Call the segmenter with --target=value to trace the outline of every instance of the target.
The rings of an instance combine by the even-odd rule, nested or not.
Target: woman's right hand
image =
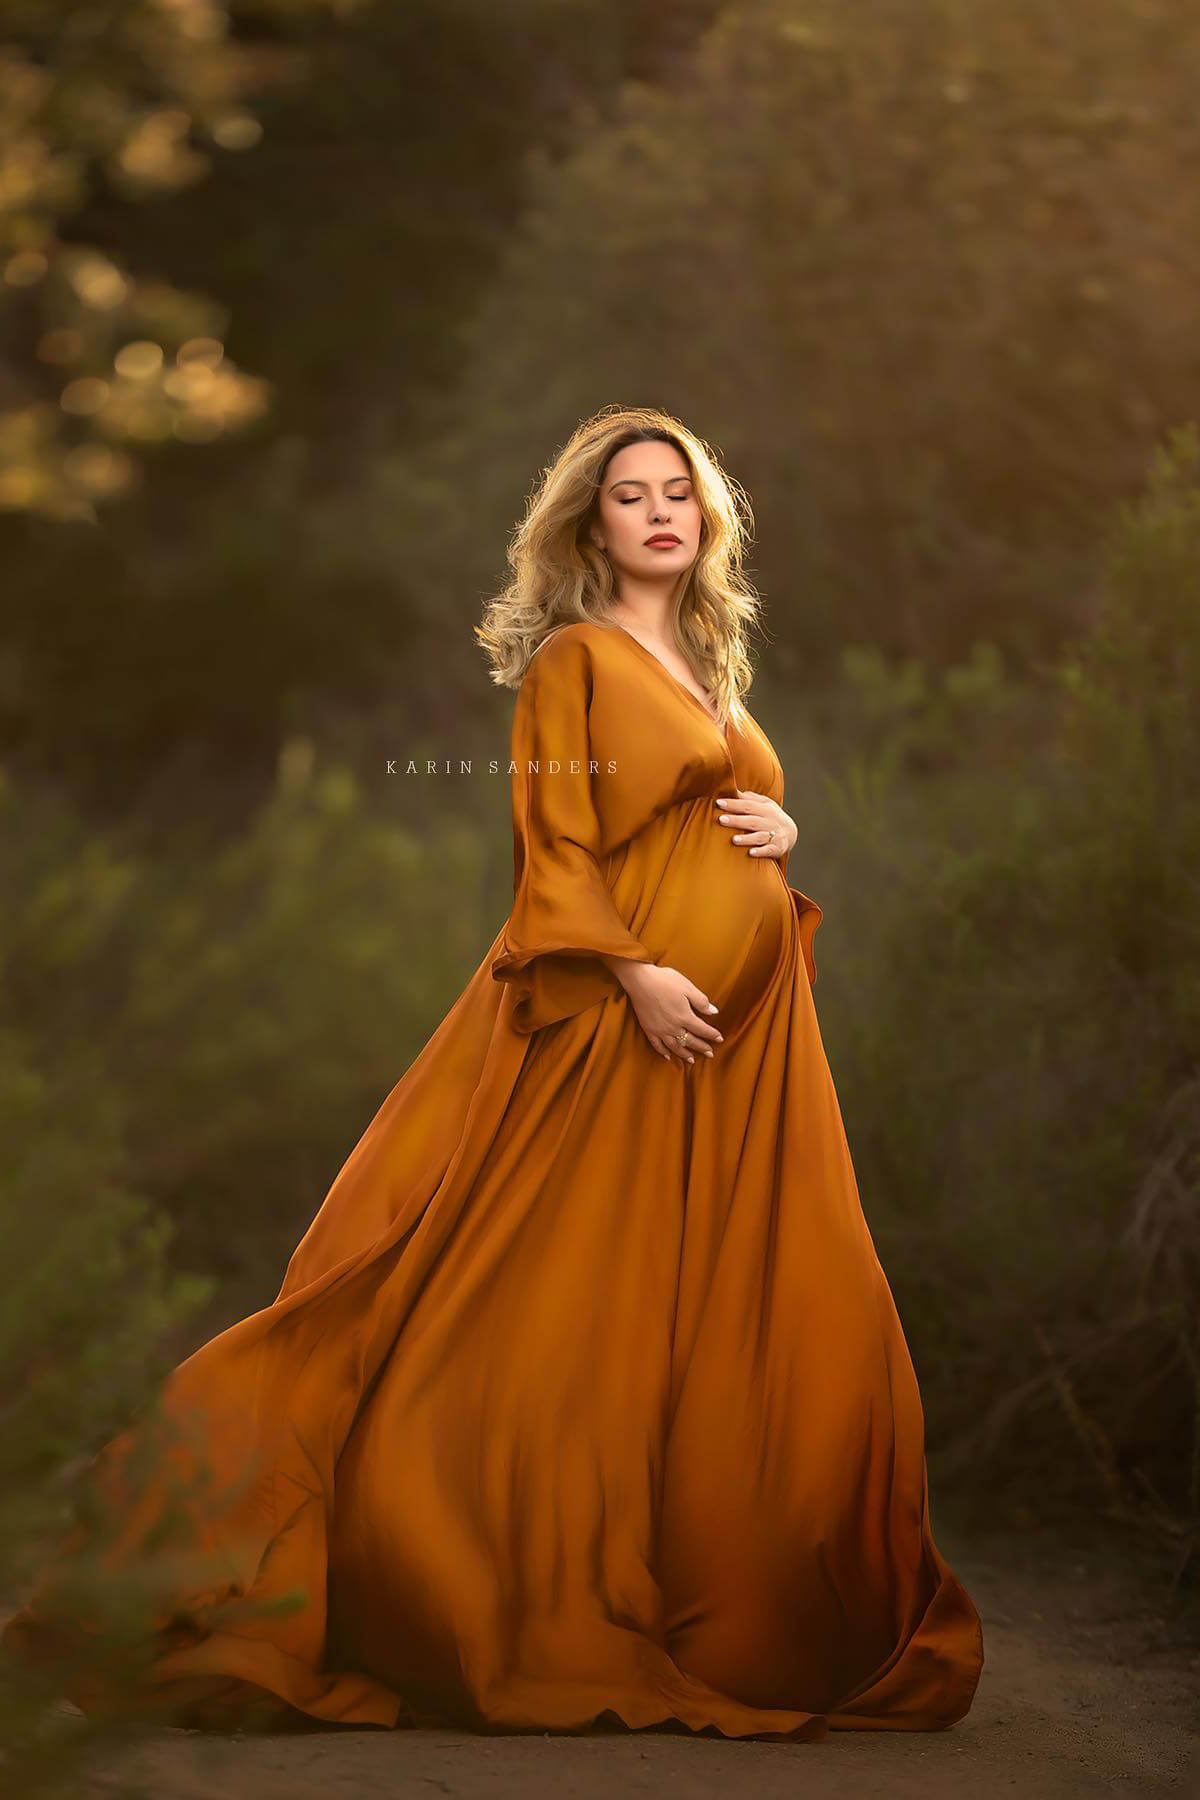
[[[653,1049],[668,1060],[677,1060],[689,1064],[696,1060],[693,1051],[710,1058],[714,1055],[710,1044],[722,1042],[722,1035],[709,1019],[719,1011],[699,987],[676,969],[652,963],[626,962],[615,971],[625,988],[644,1033]],[[688,1032],[687,1045],[680,1042],[680,1032]]]

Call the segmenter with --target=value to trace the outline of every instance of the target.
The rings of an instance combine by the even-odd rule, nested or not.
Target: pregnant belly
[[[734,829],[715,824],[706,805],[687,820],[670,857],[640,936],[659,962],[675,968],[697,984],[721,1010],[715,1022],[725,1036],[742,1024],[761,1000],[783,956],[794,921],[793,904],[775,858],[749,857],[746,846],[733,844]]]

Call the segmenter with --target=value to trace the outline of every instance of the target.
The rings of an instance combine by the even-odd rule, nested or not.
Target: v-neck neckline
[[[728,753],[730,749],[728,724],[723,728],[701,700],[678,679],[655,652],[651,650],[623,626],[614,621],[603,629],[614,629],[620,632],[660,669],[662,673],[687,700],[701,711],[708,723],[721,739]]]

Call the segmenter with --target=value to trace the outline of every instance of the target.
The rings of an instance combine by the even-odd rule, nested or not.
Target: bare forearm
[[[631,982],[637,978],[634,972],[644,968],[645,964],[634,958],[611,955],[606,955],[599,958],[628,992]]]

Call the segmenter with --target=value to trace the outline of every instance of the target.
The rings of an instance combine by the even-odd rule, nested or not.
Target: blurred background
[[[0,1061],[4,1582],[12,1584],[75,1471],[175,1360],[276,1294],[285,1262],[359,1135],[472,974],[510,907],[509,715],[471,635],[530,487],[581,418],[607,402],[663,406],[705,437],[754,501],[752,578],[766,602],[752,707],[779,751],[800,836],[788,875],[824,906],[816,1000],[872,1232],[904,1318],[925,1401],[936,1502],[1009,1526],[1108,1518],[1158,1545],[1187,1586],[1200,1514],[1200,257],[1200,15],[1165,0],[523,0],[230,0],[0,0]],[[474,774],[386,775],[409,759],[475,757]]]

